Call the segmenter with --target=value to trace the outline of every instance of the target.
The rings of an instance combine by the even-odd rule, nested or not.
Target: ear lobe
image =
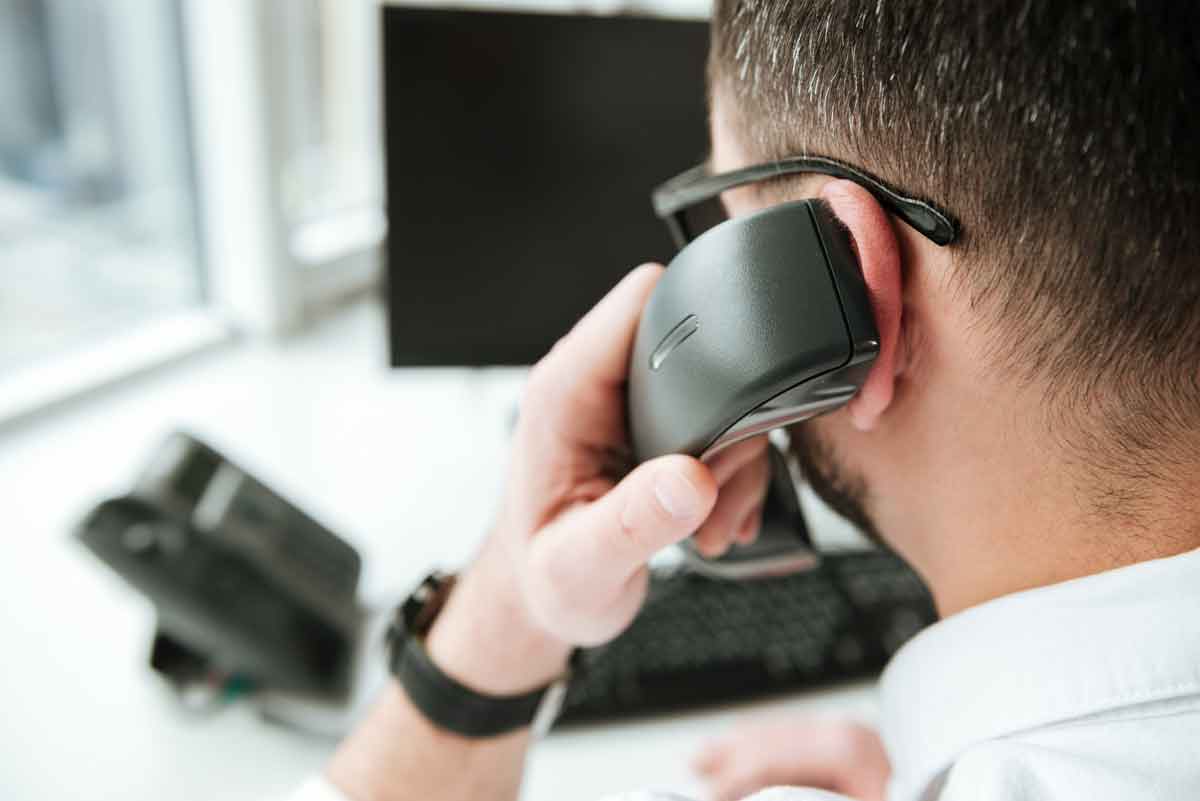
[[[893,396],[898,342],[900,334],[902,307],[901,271],[899,246],[890,220],[884,210],[869,192],[851,181],[835,180],[824,185],[820,194],[850,233],[870,297],[880,338],[879,353],[863,387],[846,407],[853,425],[860,430],[867,431],[875,427],[880,417],[890,404]]]

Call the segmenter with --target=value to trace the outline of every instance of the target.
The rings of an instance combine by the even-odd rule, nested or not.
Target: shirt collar
[[[1200,604],[1200,549],[993,600],[943,620],[918,635],[899,651],[881,678],[882,734],[893,764],[892,798],[915,799],[967,748],[982,741],[1122,707],[1200,693],[1200,628],[1194,624]]]

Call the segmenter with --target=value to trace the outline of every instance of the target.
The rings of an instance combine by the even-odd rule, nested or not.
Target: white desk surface
[[[181,425],[209,439],[353,543],[364,555],[363,596],[369,604],[382,605],[406,592],[432,566],[461,564],[487,528],[502,480],[509,425],[524,370],[387,370],[382,313],[364,302],[284,345],[229,346],[0,431],[0,799],[268,799],[284,796],[306,776],[322,768],[334,741],[264,723],[250,703],[236,703],[199,719],[184,712],[145,664],[153,623],[152,607],[68,537],[72,524],[101,497],[122,491],[158,438]],[[582,801],[641,786],[700,794],[686,764],[700,744],[752,711],[793,709],[834,710],[868,720],[875,716],[874,687],[867,684],[768,703],[553,734],[532,753],[523,797],[529,801]]]

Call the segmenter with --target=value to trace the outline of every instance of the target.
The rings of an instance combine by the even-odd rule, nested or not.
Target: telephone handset
[[[632,446],[638,462],[676,451],[707,459],[732,443],[840,408],[860,389],[879,350],[879,339],[864,279],[847,233],[824,201],[805,200],[787,203],[718,224],[684,247],[668,266],[641,316],[630,366],[628,408]],[[771,446],[772,477],[759,538],[753,545],[736,547],[718,559],[706,559],[687,542],[684,546],[687,561],[700,572],[724,578],[746,578],[804,569],[818,561],[800,515],[795,487],[782,454]]]

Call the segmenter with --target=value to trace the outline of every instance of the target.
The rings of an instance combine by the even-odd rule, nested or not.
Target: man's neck
[[[979,498],[960,497],[946,504],[934,536],[924,537],[920,553],[912,558],[929,583],[940,614],[946,616],[1008,594],[1104,572],[1140,562],[1177,555],[1200,547],[1200,513],[1197,509],[1198,488],[1176,488],[1171,492],[1141,493],[1136,514],[1101,514],[1081,496],[1078,486],[1051,477],[1048,473],[1064,476],[1066,472],[1047,470],[1044,462],[1034,473],[976,483],[985,490]]]

